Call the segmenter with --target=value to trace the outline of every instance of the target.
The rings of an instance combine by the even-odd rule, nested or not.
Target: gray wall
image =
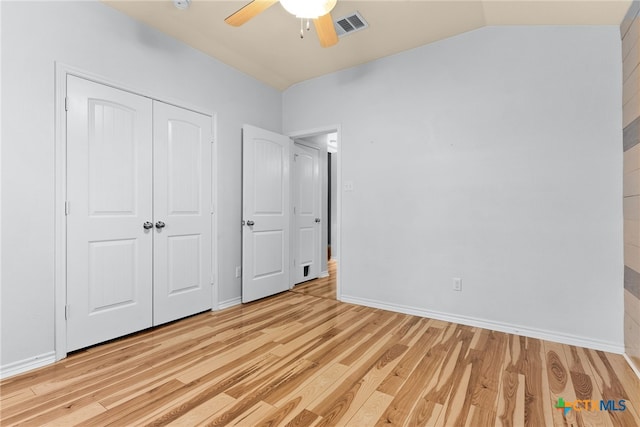
[[[1,18],[2,44],[2,203],[1,342],[0,365],[5,365],[42,356],[54,350],[54,60],[94,73],[162,99],[178,100],[217,113],[217,130],[219,169],[215,171],[219,190],[218,230],[219,300],[223,302],[240,296],[240,280],[235,278],[235,266],[240,264],[240,184],[241,124],[249,123],[274,131],[281,131],[281,93],[209,57],[139,23],[97,2],[3,2]]]
[[[618,27],[488,27],[373,62],[295,85],[283,93],[283,131],[311,129],[338,122],[341,126],[340,148],[342,183],[353,182],[353,192],[343,192],[340,261],[342,298],[349,301],[620,352],[623,348],[622,247],[622,141],[620,37]],[[462,277],[462,293],[451,290],[453,277]]]

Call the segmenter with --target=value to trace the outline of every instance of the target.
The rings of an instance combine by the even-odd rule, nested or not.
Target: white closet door
[[[67,82],[68,111],[67,116],[67,191],[68,208],[67,225],[67,351],[78,349],[152,326],[152,245],[154,229],[144,229],[144,223],[152,220],[152,103],[149,99],[75,77],[69,76]]]
[[[243,212],[244,225],[242,232],[242,302],[248,302],[284,291],[289,290],[289,244],[290,213],[289,158],[291,141],[288,137],[245,124],[243,131]]]
[[[212,142],[212,122],[211,117],[159,102],[154,102],[154,223],[155,227],[154,262],[154,325],[164,323],[212,308]]]
[[[294,216],[294,283],[296,284],[319,277],[321,235],[320,192],[319,165],[319,150],[299,144],[294,144],[293,180]]]

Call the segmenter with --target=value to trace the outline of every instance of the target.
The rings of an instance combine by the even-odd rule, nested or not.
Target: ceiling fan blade
[[[338,37],[336,33],[334,25],[333,20],[330,13],[329,13],[318,18],[313,20],[315,27],[320,43],[322,47],[329,47],[334,45],[338,43]]]
[[[278,0],[254,0],[243,7],[225,19],[226,23],[233,26],[240,26],[248,21],[274,4],[278,2]]]

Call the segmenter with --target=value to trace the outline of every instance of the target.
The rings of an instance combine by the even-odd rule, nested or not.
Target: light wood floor
[[[458,426],[639,426],[640,383],[621,356],[534,339],[342,303],[329,298],[312,296],[313,282],[304,287],[253,303],[203,314],[73,354],[59,363],[1,381],[1,425],[119,425],[212,425],[267,426],[345,425],[352,426],[413,425]],[[569,411],[566,417],[554,405],[560,396],[566,400],[626,400],[626,411]]]
[[[329,276],[305,282],[295,286],[291,291],[294,292],[323,298],[336,299],[336,261],[331,259],[328,263],[328,270]]]

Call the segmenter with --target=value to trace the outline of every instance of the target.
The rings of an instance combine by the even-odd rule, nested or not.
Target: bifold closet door
[[[152,279],[153,229],[149,228],[153,217],[152,206],[153,189],[152,180],[152,101],[147,98],[75,77],[68,76],[67,84],[67,351],[76,350],[152,326]]]
[[[153,319],[155,325],[167,322],[212,308],[212,121],[211,117],[160,102],[154,102],[154,224],[156,228],[154,238],[154,298]]]
[[[212,308],[212,118],[207,116],[69,75],[67,82],[67,298],[67,351],[73,351]]]

